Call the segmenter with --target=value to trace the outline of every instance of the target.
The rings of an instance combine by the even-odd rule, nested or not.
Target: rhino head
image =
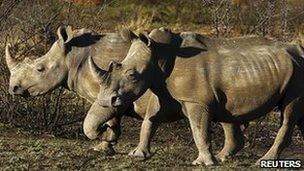
[[[9,90],[10,94],[14,95],[29,96],[35,96],[39,95],[44,94],[54,89],[61,84],[67,78],[68,72],[68,68],[66,64],[66,56],[68,49],[68,44],[71,39],[72,35],[72,30],[70,26],[66,27],[59,27],[57,31],[58,39],[52,46],[50,50],[46,54],[39,58],[35,59],[31,59],[27,57],[22,61],[18,61],[12,56],[10,51],[11,45],[9,44],[6,45],[6,62],[10,72],[9,86]]]
[[[109,66],[108,71],[102,71],[91,59],[90,65],[91,69],[96,76],[99,80],[100,84],[100,90],[98,95],[97,100],[102,107],[114,107],[127,106],[131,104],[143,94],[151,85],[159,80],[162,76],[159,69],[154,66],[158,65],[157,63],[157,58],[154,53],[157,48],[156,46],[160,45],[160,44],[165,46],[171,44],[171,32],[168,30],[162,29],[158,29],[151,32],[148,36],[141,34],[137,37],[132,37],[132,43],[130,47],[129,51],[125,59],[120,63],[112,61]],[[161,42],[155,42],[159,40]]]

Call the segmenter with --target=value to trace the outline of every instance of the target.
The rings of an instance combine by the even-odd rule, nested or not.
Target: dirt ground
[[[41,134],[34,131],[28,131],[18,128],[13,128],[7,125],[0,124],[0,170],[76,170],[151,170],[216,170],[259,170],[259,167],[254,166],[255,161],[266,152],[266,151],[272,144],[276,128],[266,129],[262,132],[258,133],[254,147],[248,143],[246,146],[236,157],[225,163],[220,163],[216,166],[209,167],[201,166],[191,166],[190,163],[196,158],[197,152],[187,122],[181,121],[174,123],[162,125],[152,143],[152,151],[154,155],[149,159],[145,161],[128,157],[127,153],[135,147],[138,141],[139,128],[141,122],[137,120],[124,117],[123,121],[122,136],[115,148],[118,154],[111,156],[106,156],[105,154],[89,150],[93,145],[98,143],[98,141],[90,141],[82,134],[75,134],[81,128],[81,124],[74,126],[69,129],[69,133],[63,132],[55,136],[47,133]],[[293,144],[284,151],[282,158],[299,159],[304,160],[304,143],[297,131],[293,137]],[[214,153],[218,152],[223,144],[223,140],[222,131],[217,124],[213,128],[212,144]],[[253,129],[250,125],[249,131]]]

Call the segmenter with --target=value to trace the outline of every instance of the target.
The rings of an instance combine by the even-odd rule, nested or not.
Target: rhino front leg
[[[208,107],[203,106],[193,103],[185,102],[186,111],[190,124],[194,140],[199,152],[199,154],[196,160],[191,163],[194,165],[199,165],[204,163],[206,166],[213,165],[215,164],[214,159],[210,151],[211,150],[211,146],[209,132],[209,126],[211,119],[211,117],[208,111]]]
[[[107,119],[112,117],[108,116],[107,118],[106,115],[112,115],[113,111],[110,111],[107,109],[100,108],[98,105],[94,103],[90,109],[84,121],[83,125],[83,129],[85,134],[89,139],[93,140],[99,138],[101,133],[103,133],[99,128],[102,126],[106,129],[104,133],[102,137],[102,142],[93,148],[94,150],[99,151],[103,151],[107,153],[108,154],[114,154],[115,152],[112,143],[115,142],[120,134],[120,117],[115,117],[110,120]]]
[[[137,147],[129,153],[129,156],[147,158],[151,157],[150,148],[150,143],[158,127],[159,123],[155,118],[158,113],[159,113],[160,109],[160,107],[157,96],[153,95],[151,95],[148,106],[145,118],[142,123],[140,133],[140,141]]]
[[[287,147],[291,142],[292,133],[297,121],[299,121],[304,112],[303,105],[304,107],[304,98],[300,97],[299,98],[292,101],[284,107],[283,114],[283,121],[281,126],[277,134],[274,142],[272,146],[268,152],[261,158],[255,164],[259,165],[261,160],[270,159],[278,159],[283,149]]]
[[[98,138],[101,137],[101,143],[98,144],[91,148],[95,151],[98,151],[106,153],[104,154],[112,155],[116,153],[114,149],[113,150],[113,145],[117,140],[119,138],[120,132],[120,127],[119,120],[121,120],[117,118],[113,118],[113,119],[106,123],[106,125],[108,125],[105,131],[103,132],[100,132],[98,129],[98,125],[94,126],[94,123],[90,122],[90,120],[89,119],[85,119],[85,121],[83,125],[85,134],[89,139],[93,140]],[[102,133],[102,135],[100,136],[101,133]]]
[[[102,142],[93,147],[93,150],[96,151],[100,151],[110,155],[115,154],[115,149],[114,151],[113,146],[117,141],[121,133],[120,122],[120,118],[113,118],[113,119],[107,122],[106,125],[107,125],[106,130],[102,132],[102,139],[101,137]]]
[[[225,141],[223,149],[215,156],[223,162],[227,160],[230,157],[235,154],[244,147],[244,138],[243,133],[240,128],[240,124],[234,123],[236,124],[228,123],[221,123],[222,126],[224,131],[225,137]]]
[[[148,119],[145,119],[142,124],[140,134],[140,141],[137,147],[129,153],[129,156],[139,157],[146,158],[151,158],[150,145],[151,140],[157,129],[158,125],[158,124],[152,122]]]

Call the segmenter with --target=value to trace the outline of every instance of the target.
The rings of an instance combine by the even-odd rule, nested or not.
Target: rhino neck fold
[[[170,74],[172,70],[171,66],[175,65],[174,64],[171,59],[167,59],[159,58],[158,59],[155,63],[153,62],[150,63],[148,72],[151,74],[148,74],[150,78],[152,78],[151,82],[149,87],[152,92],[158,96],[160,100],[167,100],[172,99],[172,98],[166,86],[166,80]]]
[[[157,67],[162,71],[164,78],[168,78],[170,75],[173,69],[175,64],[176,56],[178,56],[183,40],[180,34],[172,34],[171,32],[171,37],[170,41],[160,42],[155,42],[152,53],[153,51],[154,60],[156,60]]]
[[[81,69],[81,68],[87,60],[90,55],[90,51],[89,48],[79,48],[76,50],[71,50],[67,56],[67,65],[69,70],[68,74],[67,83],[68,89],[72,91],[76,91],[76,88],[78,80],[78,76]]]
[[[161,44],[157,43],[155,48],[153,56],[154,56],[153,63],[155,64],[158,71],[157,72],[162,75],[162,78],[165,79],[169,77],[173,69],[175,64],[176,54],[177,50],[176,50],[175,46],[174,46],[170,44]]]

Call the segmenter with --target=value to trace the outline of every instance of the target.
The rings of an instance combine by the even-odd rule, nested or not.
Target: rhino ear
[[[111,72],[115,69],[117,69],[121,67],[122,66],[121,63],[119,63],[115,61],[111,61],[109,64],[109,66],[108,71]]]
[[[173,34],[172,34],[171,30],[167,29],[163,27],[162,27],[158,29],[153,29],[149,34],[149,38],[155,42],[161,43],[168,44],[171,42]]]
[[[129,29],[125,28],[123,28],[120,32],[121,37],[126,41],[131,41],[139,37],[133,32]]]
[[[9,69],[10,71],[15,65],[16,67],[17,63],[16,59],[11,56],[10,47],[11,49],[11,45],[9,42],[6,46],[5,52],[6,56],[6,62]]]
[[[73,38],[73,34],[72,27],[70,26],[65,27],[61,26],[57,29],[57,35],[59,39],[63,44],[67,43]]]
[[[149,38],[150,37],[144,34],[140,33],[139,35],[139,39],[143,42],[149,47],[151,46],[152,40]]]
[[[90,55],[89,57],[89,63],[90,69],[94,76],[98,81],[99,82],[101,82],[102,78],[101,77],[105,72],[104,70],[100,69],[94,61]]]

